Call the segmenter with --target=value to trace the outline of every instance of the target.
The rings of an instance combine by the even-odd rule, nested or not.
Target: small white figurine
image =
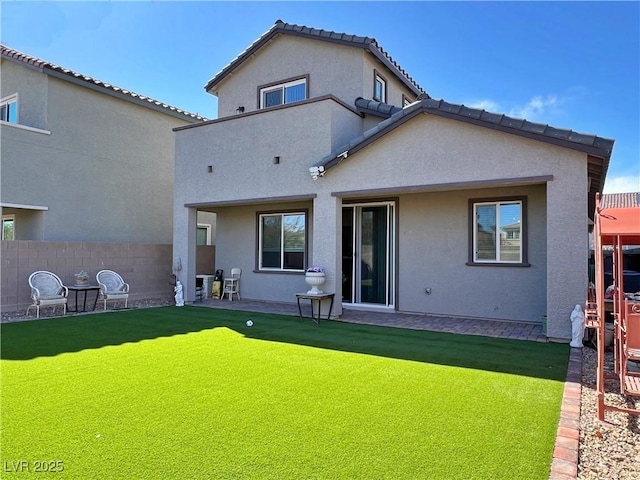
[[[581,307],[579,304],[577,304],[571,314],[570,319],[572,323],[572,341],[570,342],[570,346],[576,348],[582,348],[583,346],[582,342],[583,340],[585,324],[584,323],[585,317]]]
[[[178,280],[177,279],[176,285],[174,289],[175,293],[175,298],[176,306],[180,307],[184,306],[183,287],[180,281]]]

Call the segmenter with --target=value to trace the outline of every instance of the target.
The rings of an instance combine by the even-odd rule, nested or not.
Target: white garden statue
[[[175,293],[175,298],[176,306],[180,307],[184,306],[183,286],[179,280],[177,280],[176,285],[174,289]]]
[[[570,318],[572,325],[572,339],[569,346],[576,348],[583,348],[583,340],[585,324],[584,323],[585,317],[581,307],[579,304],[577,304],[571,314]]]

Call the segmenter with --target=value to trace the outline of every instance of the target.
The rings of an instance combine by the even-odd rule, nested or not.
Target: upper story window
[[[386,80],[376,71],[374,71],[374,85],[373,100],[380,102],[386,102]]]
[[[412,103],[413,103],[411,99],[403,94],[402,97],[402,104],[403,108],[407,107],[408,106]]]
[[[472,233],[470,241],[471,245],[469,263],[474,264],[515,264],[526,265],[528,261],[527,257],[526,232],[526,198],[522,197],[492,200],[470,200],[470,210],[472,214],[471,227]]]
[[[0,120],[11,123],[18,123],[18,93],[0,99]]]
[[[307,78],[297,78],[279,83],[261,87],[259,88],[260,104],[260,108],[264,108],[291,103],[307,99]]]

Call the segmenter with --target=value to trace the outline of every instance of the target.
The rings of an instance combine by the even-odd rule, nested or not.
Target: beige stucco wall
[[[303,273],[294,273],[256,272],[256,262],[257,242],[256,229],[258,224],[257,215],[267,211],[298,210],[308,209],[310,213],[308,228],[309,242],[312,242],[312,228],[311,201],[261,205],[251,205],[235,207],[221,208],[218,214],[219,227],[221,234],[215,250],[225,252],[224,257],[219,257],[216,264],[216,268],[224,269],[225,275],[229,275],[231,268],[238,267],[242,269],[241,288],[242,297],[268,301],[292,302],[292,292],[300,292],[308,290]],[[312,251],[311,243],[308,250]]]
[[[313,98],[331,94],[339,98],[349,105],[353,105],[356,97],[373,98],[373,87],[374,69],[378,70],[387,81],[388,97],[386,102],[402,107],[402,94],[411,95],[409,90],[403,85],[371,54],[364,49],[289,35],[279,35],[261,49],[260,54],[250,58],[230,76],[223,80],[216,88],[218,92],[218,118],[235,115],[238,106],[245,106],[245,113],[259,109],[258,87],[301,76],[308,75],[308,97]]]
[[[360,117],[331,99],[319,102],[289,107],[182,130],[176,132],[176,157],[175,190],[177,209],[182,208],[183,204],[251,199],[313,192],[315,185],[308,173],[308,168],[322,157],[359,134]],[[280,164],[274,164],[272,159],[280,156]],[[209,165],[213,171],[208,173]]]
[[[41,225],[28,231],[29,238],[62,241],[127,242],[172,243],[174,134],[171,129],[189,122],[93,90],[34,71],[14,62],[2,61],[2,96],[19,92],[19,120],[29,126],[45,129],[50,133],[29,130],[5,124],[1,126],[1,202],[13,204],[45,206],[49,209],[41,214]]]
[[[18,120],[21,124],[40,129],[48,130],[48,87],[47,76],[36,70],[17,65],[16,63],[4,59],[0,59],[0,71],[1,75],[0,90],[0,99],[18,92],[19,116]]]
[[[230,127],[211,126],[210,130],[190,129],[178,132],[177,164],[181,173],[176,183],[189,192],[177,195],[176,218],[182,219],[175,236],[175,249],[185,255],[188,251],[187,236],[190,214],[183,204],[292,195],[313,196],[311,263],[326,265],[329,270],[325,287],[341,297],[341,284],[335,281],[341,268],[341,236],[340,225],[341,195],[361,199],[387,197],[398,197],[399,246],[398,267],[398,308],[404,311],[537,322],[547,313],[550,337],[565,339],[570,337],[569,315],[576,303],[583,303],[587,278],[587,187],[586,154],[533,140],[424,113],[348,158],[314,182],[308,174],[308,168],[331,151],[323,137],[323,116],[298,115],[300,106],[282,110],[280,118],[271,117],[273,124],[287,125],[280,131],[294,134],[287,138],[278,136],[276,129],[267,137],[238,118],[237,136],[228,135]],[[500,267],[468,266],[468,198],[526,194],[528,203],[530,267]],[[219,216],[217,262],[224,265],[228,258],[246,258],[252,265],[255,254],[255,218],[245,218],[244,234],[254,245],[231,238],[244,222],[233,216]],[[251,278],[246,280],[243,293],[246,298],[291,298],[296,289],[279,279],[254,288]],[[219,181],[214,173],[209,181],[184,171],[204,157],[221,159]],[[281,170],[269,164],[273,140],[292,154],[296,160]],[[306,136],[295,129],[309,117],[316,124]],[[424,295],[424,287],[432,287],[432,295]],[[251,155],[244,151],[251,145]]]
[[[542,215],[539,209],[546,209],[546,238],[530,230],[531,247],[536,248],[534,240],[546,243],[546,308],[548,317],[548,335],[553,338],[570,338],[571,328],[569,316],[575,305],[584,301],[587,278],[588,235],[586,154],[509,134],[425,114],[402,126],[328,172],[319,182],[330,179],[332,191],[342,191],[424,185],[428,189],[448,184],[551,175],[554,179],[546,184],[546,201],[532,205]],[[539,283],[539,276],[532,276],[517,283],[520,289],[539,292],[534,295],[538,300],[515,313],[513,319],[534,320],[539,319],[540,309],[539,290],[545,287]],[[467,309],[467,315],[474,316],[477,311],[490,311],[495,304],[494,298],[477,295],[470,298],[466,303],[480,306]],[[508,285],[514,277],[531,274],[513,273],[514,269],[486,269],[499,285]],[[466,271],[471,272],[484,267],[466,267]],[[466,228],[457,234],[466,239]],[[504,318],[499,312],[490,318]],[[487,189],[488,195],[493,195],[492,189]]]
[[[546,313],[546,189],[544,185],[461,190],[403,195],[399,197],[398,208],[399,235],[398,242],[398,308],[403,311],[422,312],[433,314],[511,320],[515,319],[536,322]],[[467,266],[469,238],[469,200],[488,197],[527,196],[528,256],[530,267]],[[425,293],[426,288],[432,289],[430,294]]]
[[[214,204],[225,201],[250,202],[256,199],[304,194],[312,195],[314,185],[307,168],[338,145],[359,133],[360,117],[331,99],[208,124],[176,132],[175,210],[174,215],[174,256],[180,258],[185,268],[183,281],[188,295],[192,289],[188,282],[192,281],[187,265],[194,254],[195,239],[191,235],[197,221],[195,208],[186,208],[184,204]],[[227,225],[229,216],[214,209],[217,213],[216,226],[216,250],[231,253],[224,245],[235,245],[235,240],[229,244],[227,235],[238,230],[236,224]],[[217,254],[217,267],[227,270],[233,266],[231,262]],[[254,281],[250,278],[253,273],[243,268],[243,290]],[[291,281],[281,274],[269,287]],[[255,218],[250,225],[251,241],[255,240]],[[272,163],[275,156],[280,156],[280,164]],[[251,254],[249,261],[253,270],[254,255]],[[271,295],[278,287],[264,291]],[[209,164],[213,173],[208,173]]]

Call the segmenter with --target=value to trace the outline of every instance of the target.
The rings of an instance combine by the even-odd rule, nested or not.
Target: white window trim
[[[473,204],[473,262],[480,264],[519,264],[523,263],[523,227],[524,206],[521,200],[497,200],[484,202],[480,201]],[[500,225],[500,206],[506,204],[518,204],[520,207],[520,234],[518,238],[520,240],[519,245],[519,259],[511,261],[504,260],[500,260],[501,253],[500,248],[500,233],[496,232],[495,244],[496,252],[496,260],[480,259],[476,258],[478,253],[477,246],[477,234],[478,230],[477,211],[478,206],[492,205],[496,206],[496,225]]]
[[[1,122],[11,125],[15,124],[19,124],[19,107],[18,109],[19,102],[19,98],[18,93],[15,93],[0,99],[0,106],[8,105],[15,102],[16,106],[16,122],[10,122],[3,120]]]
[[[0,125],[27,131],[46,135],[51,135],[51,131],[41,129],[33,127],[25,126],[27,125],[16,124],[0,120]]]
[[[206,245],[209,246],[211,245],[211,225],[209,224],[204,224],[198,223],[197,226],[197,228],[205,228],[207,232],[206,237]]]
[[[1,238],[3,240],[5,240],[4,235],[4,221],[9,220],[13,221],[14,229],[14,237],[12,240],[16,239],[15,238],[15,215],[13,214],[5,214],[7,215],[2,215],[2,232],[0,232]]]
[[[295,80],[279,84],[261,88],[259,93],[260,97],[260,109],[264,109],[264,101],[265,93],[267,93],[278,90],[283,90],[283,96],[282,94],[283,101],[280,105],[286,104],[285,99],[285,94],[284,90],[288,87],[304,84],[305,86],[306,95],[308,98],[308,90],[307,81],[306,77],[301,79]]]
[[[374,93],[373,91],[374,100],[378,101],[382,103],[386,103],[386,81],[380,74],[376,72],[375,74],[374,81]],[[381,89],[381,93],[380,98],[376,98],[376,87],[378,82],[380,82],[382,88]]]
[[[258,245],[258,270],[268,272],[305,272],[305,266],[301,269],[289,269],[283,268],[284,260],[284,234],[281,235],[280,242],[280,267],[262,267],[263,261],[262,255],[263,253],[263,218],[271,216],[279,216],[283,218],[281,225],[281,232],[284,233],[284,216],[302,215],[305,219],[305,238],[304,257],[306,263],[308,245],[307,244],[306,233],[308,218],[307,212],[303,211],[292,211],[290,212],[278,212],[262,213],[258,215],[259,228]]]

